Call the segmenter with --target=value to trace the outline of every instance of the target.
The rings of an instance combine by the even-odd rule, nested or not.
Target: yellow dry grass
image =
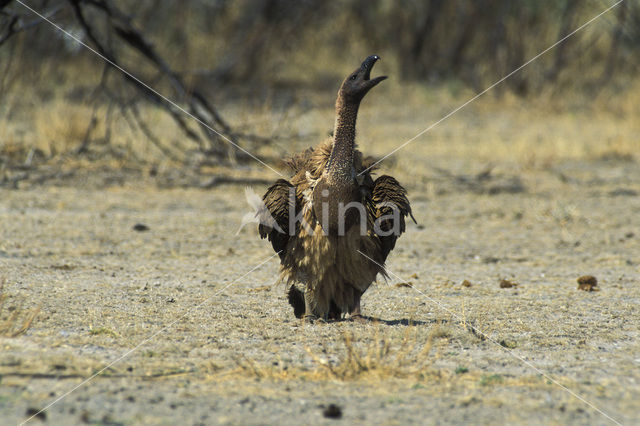
[[[544,93],[533,99],[523,99],[507,94],[497,98],[490,92],[440,123],[401,150],[397,156],[402,164],[413,168],[422,166],[424,159],[446,157],[470,159],[476,162],[509,163],[521,168],[548,168],[556,163],[569,160],[634,159],[637,155],[637,135],[640,130],[639,109],[636,94],[640,88],[639,82],[632,82],[636,90],[609,97],[602,95],[595,98],[572,94],[562,97]],[[452,98],[444,89],[433,91],[418,87],[411,93],[407,89],[397,88],[402,92],[406,91],[404,101],[385,101],[372,97],[364,108],[359,128],[361,144],[365,141],[367,147],[377,155],[384,155],[390,148],[399,146],[432,125],[475,95],[468,90]]]
[[[234,357],[238,368],[219,371],[220,367],[213,368],[212,373],[215,377],[221,375],[235,378],[246,377],[274,380],[333,381],[377,381],[391,379],[426,379],[441,373],[431,369],[433,362],[439,358],[439,352],[433,353],[435,339],[446,336],[438,326],[434,327],[425,338],[421,336],[419,327],[411,326],[406,329],[398,342],[393,335],[386,334],[375,324],[372,331],[368,330],[357,338],[352,331],[344,329],[340,330],[340,346],[329,347],[323,344],[320,349],[305,345],[305,350],[314,363],[311,367],[291,365],[281,359],[271,364],[261,364],[242,354]]]
[[[413,327],[407,329],[399,345],[394,347],[390,341],[382,335],[379,328],[375,329],[374,337],[368,345],[358,345],[352,332],[342,331],[342,340],[344,347],[344,352],[340,357],[338,362],[333,363],[328,359],[319,354],[315,354],[310,348],[306,348],[318,367],[317,373],[336,379],[344,380],[370,376],[380,379],[387,377],[403,377],[414,376],[424,373],[436,357],[429,357],[435,333],[432,331],[427,338],[426,342],[420,342]]]
[[[9,337],[16,337],[26,332],[36,318],[40,311],[40,307],[33,309],[23,309],[23,305],[21,301],[16,305],[7,306],[5,313],[5,305],[9,296],[5,292],[6,279],[2,278],[0,281],[0,336]]]
[[[607,88],[597,93],[554,93],[551,88],[530,98],[521,98],[504,91],[499,97],[494,89],[437,125],[404,148],[395,156],[404,170],[412,174],[424,165],[425,159],[462,158],[480,163],[503,164],[523,169],[546,169],[562,161],[612,159],[632,161],[637,158],[637,136],[640,132],[639,107],[640,81],[629,80],[627,90],[615,92]],[[382,156],[415,136],[473,97],[476,93],[453,83],[434,87],[422,84],[398,82],[390,79],[364,100],[358,126],[358,137],[361,147],[371,154]],[[34,90],[23,90],[18,99],[9,92],[7,104],[15,111],[13,119],[0,118],[0,153],[25,162],[30,152],[36,149],[46,159],[63,157],[79,148],[86,137],[94,106],[89,102],[80,103],[57,95],[46,101],[38,101]],[[260,135],[286,137],[269,146],[245,144],[255,154],[268,158],[278,158],[286,152],[295,152],[322,141],[332,129],[334,90],[323,93],[308,93],[297,96],[303,101],[285,109],[275,107],[276,99],[268,100],[260,106],[237,100],[220,104],[222,114],[235,128]],[[105,122],[108,107],[100,104],[96,111],[97,122],[90,135],[91,149],[103,149],[99,142],[110,132],[110,155],[105,157],[118,158],[118,166],[153,162],[176,168],[186,157],[185,153],[197,150],[196,144],[188,140],[169,117],[156,107],[148,106],[140,110],[141,116],[158,139],[158,143],[152,143],[131,117],[125,118],[115,107],[109,131]],[[304,109],[303,103],[318,106],[311,110]],[[194,129],[198,126],[187,118]]]

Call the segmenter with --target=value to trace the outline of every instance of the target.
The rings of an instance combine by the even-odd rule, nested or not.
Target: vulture
[[[383,266],[398,237],[405,231],[405,217],[412,214],[406,191],[394,177],[383,175],[374,180],[371,174],[374,159],[364,156],[356,147],[356,118],[361,101],[372,88],[384,80],[386,76],[371,78],[371,71],[379,56],[373,55],[366,58],[358,68],[346,78],[340,87],[335,105],[336,119],[332,138],[287,160],[286,164],[293,170],[290,180],[279,179],[266,191],[261,208],[257,211],[259,236],[269,240],[280,259],[281,279],[289,285],[288,299],[293,308],[295,316],[306,321],[342,319],[347,313],[354,320],[362,320],[361,297],[379,273],[387,278]]]

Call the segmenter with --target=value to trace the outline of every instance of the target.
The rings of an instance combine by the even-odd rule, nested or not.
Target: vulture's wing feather
[[[291,183],[283,179],[278,179],[267,191],[263,198],[264,205],[256,214],[259,219],[259,233],[262,239],[267,238],[272,244],[273,248],[279,255],[281,259],[284,257],[287,244],[289,240],[293,235],[289,232],[289,217],[290,211],[295,212],[299,204],[296,197],[295,188]]]
[[[405,217],[409,215],[415,221],[412,214],[410,204],[406,195],[406,191],[394,177],[384,175],[377,178],[374,183],[372,194],[372,200],[375,207],[376,215],[376,220],[383,235],[377,235],[382,244],[382,255],[385,260],[389,253],[395,246],[396,240],[405,230]],[[398,210],[394,215],[394,209]]]

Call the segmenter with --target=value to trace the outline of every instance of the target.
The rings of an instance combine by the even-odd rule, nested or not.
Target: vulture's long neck
[[[327,165],[327,170],[332,177],[341,180],[349,180],[353,179],[353,161],[355,145],[356,123],[359,103],[349,102],[345,101],[342,96],[338,96],[336,103],[336,119],[334,131],[334,141],[332,149]]]

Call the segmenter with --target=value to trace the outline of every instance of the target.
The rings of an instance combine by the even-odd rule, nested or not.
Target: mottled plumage
[[[355,148],[355,125],[360,101],[369,90],[386,77],[370,78],[370,71],[378,57],[371,56],[342,83],[336,103],[336,124],[333,138],[290,159],[287,163],[294,173],[289,182],[282,178],[269,188],[263,198],[264,208],[258,212],[260,237],[269,239],[281,260],[281,278],[291,285],[288,296],[296,317],[336,319],[347,313],[353,316],[360,315],[360,297],[375,280],[378,273],[384,274],[383,264],[400,234],[405,231],[405,217],[412,213],[404,188],[392,176],[380,176],[374,181],[371,174],[373,161]],[[340,209],[352,205],[351,209]]]

